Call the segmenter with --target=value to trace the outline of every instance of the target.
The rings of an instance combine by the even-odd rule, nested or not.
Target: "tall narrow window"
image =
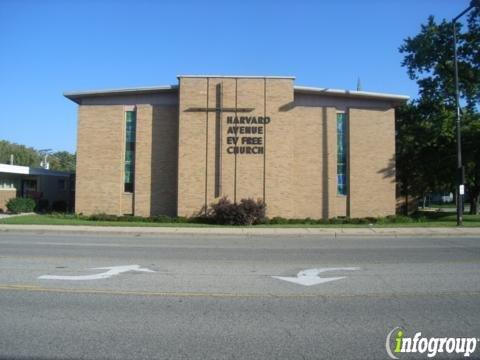
[[[125,144],[125,162],[124,185],[124,192],[134,192],[134,178],[135,166],[134,162],[135,158],[135,144],[136,122],[136,111],[125,111],[125,126],[126,131]]]
[[[337,194],[342,195],[347,195],[347,160],[346,137],[346,113],[337,113],[337,177]]]

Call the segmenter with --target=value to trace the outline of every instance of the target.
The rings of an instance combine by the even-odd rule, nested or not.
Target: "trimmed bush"
[[[266,221],[265,214],[266,204],[261,200],[243,199],[238,203],[232,203],[227,197],[223,197],[216,203],[211,205],[210,217],[218,224],[225,225],[248,225],[264,223]]]
[[[9,211],[13,213],[24,213],[33,212],[35,208],[36,204],[34,200],[30,198],[12,198],[7,202],[6,206]]]
[[[239,205],[240,211],[244,218],[244,224],[249,225],[261,224],[266,222],[266,205],[263,201],[259,199],[256,201],[250,198],[248,199],[242,199]]]

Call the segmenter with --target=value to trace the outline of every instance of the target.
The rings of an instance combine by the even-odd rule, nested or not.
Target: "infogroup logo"
[[[399,327],[396,327],[388,333],[385,344],[387,353],[391,359],[400,359],[402,353],[410,353],[426,354],[427,358],[432,358],[439,354],[447,353],[448,354],[457,354],[460,356],[469,357],[476,350],[477,344],[480,340],[477,338],[457,338],[453,337],[449,338],[444,337],[440,338],[436,337],[422,337],[422,332],[416,332],[413,337],[406,337],[403,329]]]

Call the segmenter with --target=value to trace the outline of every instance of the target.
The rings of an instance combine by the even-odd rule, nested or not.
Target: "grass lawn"
[[[13,224],[54,225],[77,225],[100,226],[116,226],[139,227],[221,227],[221,225],[215,225],[198,223],[158,222],[128,221],[96,221],[76,218],[68,215],[64,216],[52,215],[26,215],[0,219],[0,224]],[[255,225],[254,227],[270,227],[288,228],[311,227],[342,228],[341,227],[423,227],[452,227],[456,226],[456,215],[453,213],[437,213],[425,212],[414,218],[403,218],[398,221],[394,221],[382,219],[377,223],[373,225],[363,224],[289,224],[275,224]],[[464,227],[480,227],[480,215],[464,215]]]
[[[220,226],[216,225],[193,223],[163,223],[124,221],[96,221],[73,218],[64,218],[52,215],[41,215],[30,215],[17,216],[1,219],[0,220],[0,224],[11,224],[34,225],[72,225],[95,226],[113,226],[144,227],[159,227],[157,226],[166,227],[203,227]]]
[[[431,204],[426,207],[431,208],[450,208],[454,209],[456,208],[456,204],[454,203],[446,203],[444,204]],[[465,203],[465,206],[469,204]]]

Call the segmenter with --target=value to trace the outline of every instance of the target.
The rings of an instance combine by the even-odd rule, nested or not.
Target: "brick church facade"
[[[203,76],[178,76],[178,85],[142,88],[73,92],[65,93],[66,97],[78,104],[77,172],[76,179],[76,212],[85,214],[100,213],[116,214],[188,216],[198,215],[224,195],[235,201],[245,198],[263,199],[267,205],[267,215],[289,218],[316,218],[383,216],[395,214],[395,143],[394,108],[409,98],[400,95],[296,86],[293,77]]]

